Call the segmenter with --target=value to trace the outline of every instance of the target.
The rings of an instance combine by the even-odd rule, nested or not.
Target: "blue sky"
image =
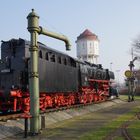
[[[106,68],[110,68],[110,64],[112,61],[112,68],[113,70],[119,78],[118,80],[123,81],[124,73],[125,70],[128,69],[128,65],[131,58],[131,56],[129,52],[131,47],[132,42],[140,33],[140,0],[56,0],[22,0],[15,0],[9,1],[8,0],[1,1],[0,8],[0,15],[1,19],[0,26],[0,40],[8,40],[12,38],[23,38],[29,40],[29,34],[27,30],[27,20],[26,18],[33,7],[36,12],[40,17],[40,25],[51,31],[52,31],[66,35],[71,41],[72,45],[72,49],[71,52],[67,52],[70,55],[76,57],[76,46],[75,42],[78,35],[86,29],[90,30],[98,36],[100,41],[100,55],[99,62]],[[53,48],[58,49],[61,51],[66,52],[65,49],[63,42],[48,38],[40,35],[39,40]],[[116,70],[120,70],[120,72],[116,72]]]

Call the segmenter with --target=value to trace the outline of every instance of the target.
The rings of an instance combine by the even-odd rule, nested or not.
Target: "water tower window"
[[[92,45],[92,43],[90,43],[90,48]]]

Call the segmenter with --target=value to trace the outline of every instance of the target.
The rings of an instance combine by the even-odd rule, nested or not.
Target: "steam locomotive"
[[[82,61],[74,58],[54,49],[50,48],[42,43],[38,42],[39,50],[38,54],[39,60],[39,80],[40,102],[40,110],[44,111],[48,108],[55,108],[63,106],[70,106],[76,104],[83,104],[105,100],[109,97],[109,88],[110,80],[114,78],[114,73],[107,69],[103,69],[101,65],[97,65]],[[2,41],[1,48],[0,74],[0,112],[4,113],[7,112],[15,112],[19,111],[24,112],[29,112],[30,108],[30,102],[29,83],[28,78],[29,80],[30,62],[30,54],[29,50],[30,42],[26,40],[20,38],[18,39],[12,39],[8,41]]]

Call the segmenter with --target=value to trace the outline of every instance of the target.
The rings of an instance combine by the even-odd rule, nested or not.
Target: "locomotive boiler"
[[[97,65],[82,61],[72,57],[66,54],[51,48],[39,42],[38,41],[39,51],[38,55],[39,59],[39,80],[40,102],[40,110],[44,111],[48,108],[54,108],[64,106],[70,106],[76,104],[83,104],[105,100],[109,97],[109,89],[110,79],[114,79],[114,73],[101,67],[103,66],[99,64]],[[19,111],[24,112],[29,112],[30,108],[29,78],[30,62],[30,54],[29,50],[30,42],[26,40],[20,38],[18,39],[12,39],[8,41],[2,41],[1,48],[0,74],[0,112],[15,112]]]

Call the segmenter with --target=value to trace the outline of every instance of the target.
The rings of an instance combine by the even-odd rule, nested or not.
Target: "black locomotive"
[[[38,41],[39,49],[38,55],[39,59],[39,75],[40,105],[40,109],[43,110],[49,107],[56,107],[75,104],[78,103],[86,103],[95,101],[104,100],[109,96],[109,85],[110,79],[114,79],[114,73],[107,69],[103,69],[101,65],[97,65],[86,62],[81,61],[49,47],[39,42]],[[23,39],[12,39],[8,41],[2,41],[1,49],[0,80],[0,112],[11,111],[18,111],[18,110],[26,112],[30,110],[29,103],[30,105],[29,86],[28,75],[30,63],[30,55],[29,48],[30,42]]]

